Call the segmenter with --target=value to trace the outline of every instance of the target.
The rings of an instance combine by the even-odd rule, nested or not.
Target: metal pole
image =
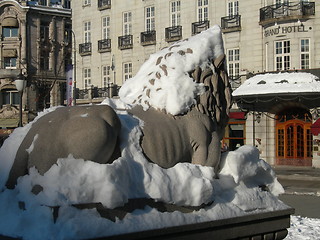
[[[74,53],[73,60],[73,76],[74,74],[73,79],[73,106],[76,106],[76,43],[75,34],[72,29],[71,31],[73,38],[74,51],[72,52]]]
[[[19,109],[19,127],[22,127],[23,126],[22,121],[22,102],[23,90],[19,92],[20,96]]]

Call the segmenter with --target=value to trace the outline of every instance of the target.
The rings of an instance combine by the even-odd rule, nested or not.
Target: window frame
[[[209,1],[207,0],[198,0],[197,3],[197,21],[199,22],[208,21],[209,19]]]
[[[110,39],[110,16],[103,16],[101,22],[102,20],[102,39]]]
[[[232,48],[227,50],[227,61],[228,75],[231,77],[239,77],[240,75],[240,48]]]
[[[15,38],[19,37],[19,27],[9,26],[3,26],[2,29],[2,36],[5,38]],[[16,34],[13,34],[13,30],[17,31],[16,32]],[[7,30],[9,34],[7,36],[6,34]]]
[[[83,78],[84,88],[86,89],[90,87],[91,85],[91,68],[83,68]]]
[[[179,0],[175,0],[170,2],[170,19],[171,27],[181,26],[181,1]]]
[[[287,39],[285,40],[274,41],[274,67],[275,71],[279,71],[288,70],[291,68],[291,41]]]
[[[132,12],[130,11],[126,11],[128,12],[123,12],[123,35],[131,35],[132,33]]]
[[[150,31],[154,31],[155,29],[155,7],[153,6],[149,6],[145,8],[145,31],[150,32]]]
[[[83,30],[84,43],[91,43],[91,21],[84,21],[83,24],[84,32]]]
[[[107,87],[109,86],[107,85],[111,83],[111,66],[109,65],[103,65],[102,68],[102,87],[106,88]]]
[[[310,56],[310,38],[304,38],[300,39],[300,68],[303,69],[309,69],[311,68],[310,63],[311,63]],[[303,46],[303,41],[307,41],[308,43],[306,47]],[[306,48],[308,49],[303,49]]]
[[[123,83],[129,79],[132,78],[132,62],[127,62],[123,63]]]

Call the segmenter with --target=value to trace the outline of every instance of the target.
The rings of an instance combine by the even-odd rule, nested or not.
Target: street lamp
[[[19,110],[19,127],[21,127],[23,126],[22,121],[22,100],[23,92],[26,86],[26,81],[23,75],[20,74],[15,81],[15,84],[16,88],[18,91],[20,95]]]
[[[73,75],[74,75],[73,78],[73,106],[76,106],[76,39],[74,31],[72,29],[70,30],[73,38],[73,48],[74,46],[73,53],[73,72],[74,70]]]

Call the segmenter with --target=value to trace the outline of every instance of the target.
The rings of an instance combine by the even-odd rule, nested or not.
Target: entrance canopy
[[[314,136],[318,136],[320,133],[320,119],[318,119],[311,127],[311,131]]]
[[[275,106],[279,104],[287,102],[290,103],[294,102],[297,106],[299,105],[308,109],[318,107],[320,106],[320,79],[316,76],[310,73],[302,72],[291,72],[289,73],[259,74],[247,80],[238,88],[233,93],[233,97],[240,108],[247,110],[276,113]]]

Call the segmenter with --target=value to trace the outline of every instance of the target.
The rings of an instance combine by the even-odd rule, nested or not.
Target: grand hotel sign
[[[300,24],[302,25],[284,26],[278,26],[270,29],[266,29],[264,32],[264,37],[276,36],[277,35],[287,34],[299,32],[307,32],[312,29],[311,27],[307,28],[306,29],[305,25],[304,25]]]

